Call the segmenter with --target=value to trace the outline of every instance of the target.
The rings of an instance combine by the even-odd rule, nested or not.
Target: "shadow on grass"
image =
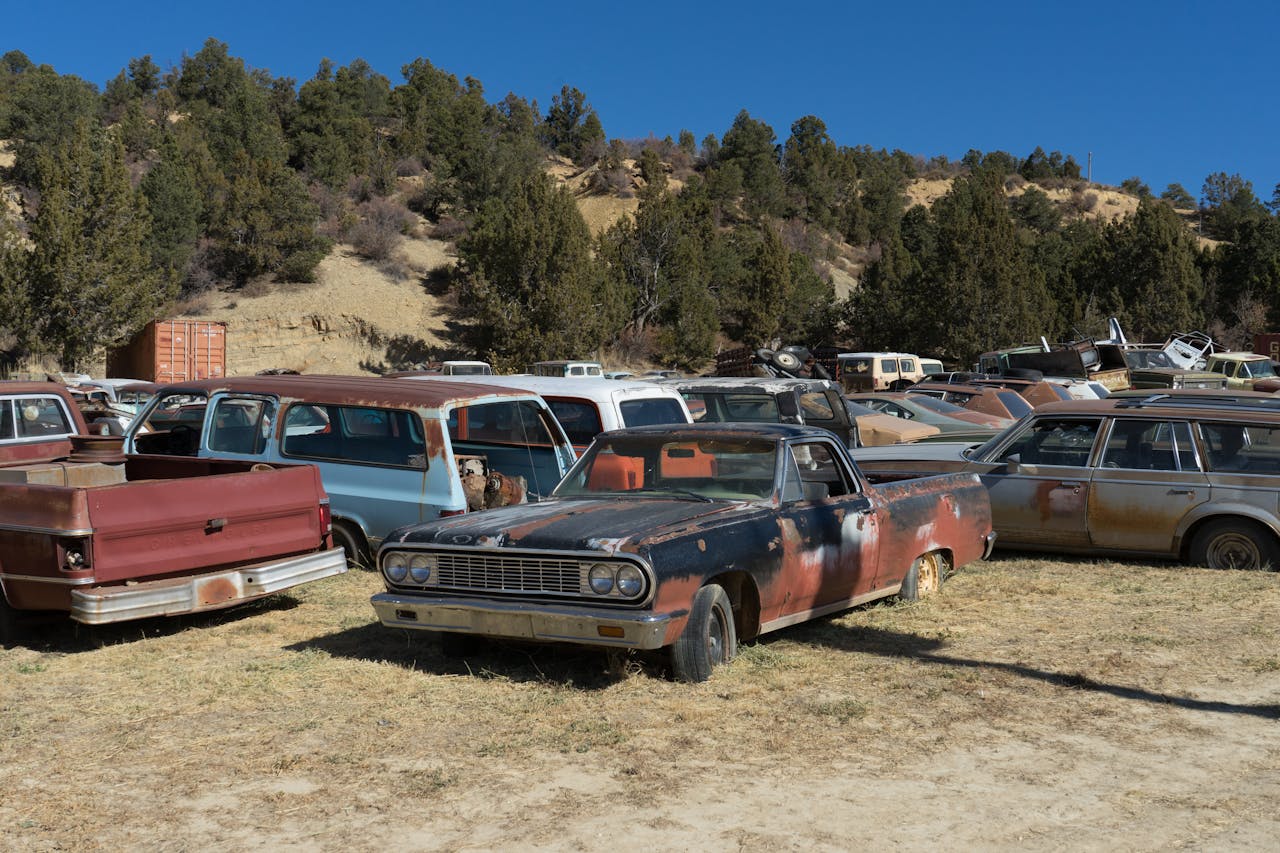
[[[287,594],[278,594],[228,608],[197,613],[160,616],[102,625],[85,625],[72,620],[64,614],[39,611],[10,611],[17,616],[3,644],[4,648],[24,648],[37,652],[57,654],[75,654],[89,652],[106,647],[177,635],[185,631],[211,628],[220,625],[240,622],[266,612],[292,610],[299,605],[299,600]]]
[[[445,637],[434,632],[395,629],[372,623],[302,641],[285,647],[293,651],[320,651],[332,656],[374,662],[389,663],[409,670],[440,675],[468,675],[482,679],[555,684],[585,690],[603,689],[626,678],[629,667],[633,664],[640,665],[643,659],[586,646],[557,643],[530,643],[481,637]]]
[[[1241,704],[1202,700],[1101,681],[1078,673],[1057,672],[1024,665],[959,657],[943,654],[944,640],[868,627],[845,627],[827,619],[791,629],[786,635],[791,640],[822,645],[842,651],[852,651],[892,658],[913,658],[922,662],[966,669],[981,669],[1006,672],[1017,676],[1072,690],[1084,690],[1130,700],[1169,705],[1200,711],[1246,715],[1269,719],[1280,719],[1280,704]]]

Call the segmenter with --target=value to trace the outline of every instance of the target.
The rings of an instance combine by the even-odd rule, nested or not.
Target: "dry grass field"
[[[938,596],[915,605],[876,605],[773,634],[702,686],[672,683],[657,660],[617,660],[585,650],[492,643],[465,661],[445,659],[434,640],[375,625],[367,597],[379,587],[374,574],[350,573],[238,611],[90,630],[44,625],[0,654],[0,850],[43,850],[690,849],[706,850],[981,849],[1057,850],[1273,849],[1280,827],[1280,575],[1207,571],[1174,566],[1004,558],[962,570]]]

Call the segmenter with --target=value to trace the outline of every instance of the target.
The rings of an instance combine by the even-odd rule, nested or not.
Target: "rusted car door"
[[[793,443],[783,460],[785,467],[779,525],[783,541],[787,592],[779,615],[785,618],[846,604],[874,587],[879,548],[878,525],[873,502],[857,488],[857,483],[834,446],[824,441]]]
[[[1175,534],[1183,518],[1211,495],[1208,478],[1200,469],[1189,423],[1185,421],[1139,420],[1114,420],[1090,483],[1087,507],[1089,534],[1092,544],[1102,548],[1157,553],[1172,553]]]
[[[1102,422],[1100,418],[1073,418],[1045,417],[1031,421],[987,462],[995,464],[973,466],[990,492],[994,527],[999,531],[1002,542],[1055,547],[1082,547],[1090,544],[1087,520],[1091,456]]]

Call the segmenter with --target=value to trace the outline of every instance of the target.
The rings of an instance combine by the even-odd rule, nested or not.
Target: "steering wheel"
[[[195,456],[197,441],[195,430],[190,426],[183,424],[179,424],[170,428],[168,442],[169,455],[186,456]]]

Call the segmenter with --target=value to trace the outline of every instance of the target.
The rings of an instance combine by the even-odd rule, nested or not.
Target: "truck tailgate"
[[[137,481],[86,490],[89,516],[94,532],[92,560],[95,578],[102,583],[262,560],[316,550],[323,541],[318,503],[323,494],[317,470],[309,465],[257,471],[175,479]]]

